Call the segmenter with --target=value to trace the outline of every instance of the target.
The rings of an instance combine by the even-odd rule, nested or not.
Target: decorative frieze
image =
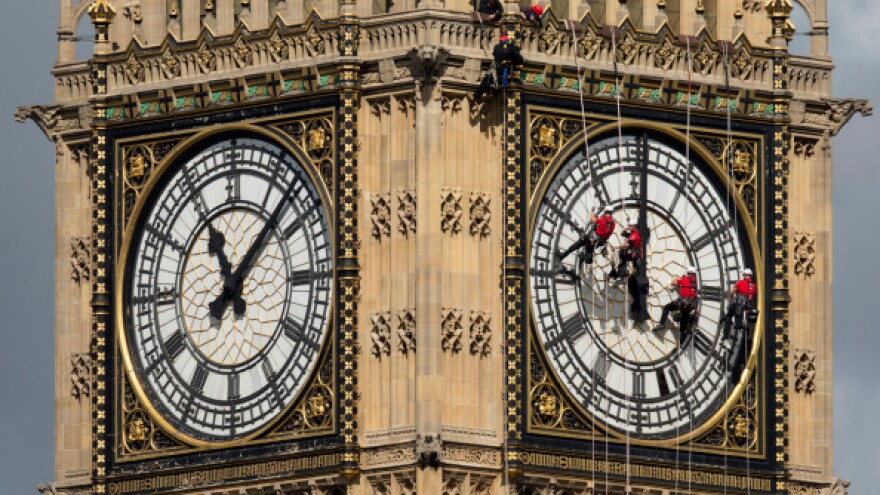
[[[449,351],[454,354],[460,352],[462,348],[462,337],[463,333],[462,318],[462,310],[453,308],[442,308],[441,313],[441,347],[443,351]]]
[[[371,208],[370,212],[371,226],[371,233],[374,239],[381,241],[384,238],[390,237],[391,231],[391,197],[390,193],[380,193],[376,194],[372,194],[370,198]]]
[[[385,448],[369,449],[362,452],[361,457],[361,464],[364,469],[386,468],[410,464],[415,462],[417,458],[416,454],[416,450],[414,446],[396,446]]]
[[[71,237],[71,277],[73,281],[80,285],[90,280],[92,267],[91,256],[91,237],[85,236],[83,237]]]
[[[800,276],[804,278],[808,278],[814,275],[816,271],[815,265],[816,251],[815,243],[816,237],[814,233],[794,232],[793,246],[794,272],[796,276]]]
[[[71,394],[76,400],[81,402],[83,398],[89,398],[91,394],[92,371],[91,358],[88,353],[75,353],[70,355],[71,373]]]
[[[441,188],[441,231],[454,236],[462,231],[461,220],[463,210],[461,206],[462,193],[462,189],[445,188]]]
[[[803,349],[795,349],[793,356],[794,372],[794,377],[795,381],[794,385],[795,391],[806,395],[810,395],[815,392],[816,388],[815,379],[816,371],[815,360],[816,356],[814,351]]]
[[[399,190],[397,194],[398,206],[397,212],[399,221],[398,231],[406,237],[416,232],[416,221],[417,223],[416,212],[417,205],[415,191],[405,190]]]
[[[385,311],[382,311],[371,314],[371,353],[379,359],[384,355],[386,356],[390,355],[391,347],[391,316],[390,312]]]

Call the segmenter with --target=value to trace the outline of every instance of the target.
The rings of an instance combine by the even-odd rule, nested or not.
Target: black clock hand
[[[220,265],[220,273],[223,278],[224,284],[232,275],[232,265],[224,251],[225,243],[225,236],[212,225],[208,223],[209,235],[208,248],[209,254],[216,256]],[[220,304],[210,303],[209,308],[212,316],[218,320],[222,317],[222,313],[226,303]],[[244,314],[245,303],[240,294],[235,297],[233,302],[235,310],[237,314]]]
[[[296,185],[295,180],[286,191],[273,212],[260,231],[244,256],[240,261],[238,266],[231,276],[225,279],[222,292],[209,306],[212,315],[217,319],[221,318],[227,302],[232,298],[238,295],[241,289],[242,280],[246,275],[252,263],[265,241],[269,233],[276,223]],[[238,315],[243,314],[245,309],[243,304],[236,304],[234,309]]]

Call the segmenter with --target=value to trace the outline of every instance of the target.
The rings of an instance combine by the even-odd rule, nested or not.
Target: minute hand
[[[218,319],[221,317],[226,304],[229,300],[239,293],[243,278],[247,273],[253,260],[261,248],[273,226],[275,225],[288,200],[294,189],[296,182],[294,181],[285,192],[275,209],[240,262],[238,266],[231,276],[224,281],[222,292],[215,301],[210,304],[211,311]]]

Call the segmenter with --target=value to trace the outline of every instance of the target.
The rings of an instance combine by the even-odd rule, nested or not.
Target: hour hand
[[[225,279],[231,276],[232,269],[231,265],[224,251],[225,243],[225,235],[219,231],[210,224],[208,224],[209,232],[208,250],[209,254],[216,256],[220,265],[221,274]]]

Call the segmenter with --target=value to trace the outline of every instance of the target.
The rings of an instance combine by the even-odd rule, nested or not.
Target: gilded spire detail
[[[109,0],[94,0],[87,10],[87,12],[91,19],[93,24],[98,25],[108,25],[112,23],[116,14],[115,8],[110,4]]]

